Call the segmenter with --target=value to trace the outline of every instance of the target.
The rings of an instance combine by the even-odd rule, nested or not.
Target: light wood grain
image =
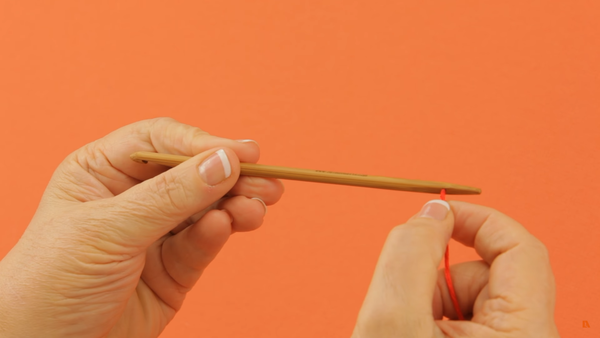
[[[446,194],[481,194],[481,189],[473,187],[443,182],[427,181],[388,177],[318,170],[304,169],[248,163],[240,163],[241,171],[240,175],[294,180],[335,184],[405,191],[430,193],[439,194],[442,189],[446,189]],[[190,157],[178,155],[166,154],[147,152],[136,152],[130,156],[132,160],[141,163],[154,163],[174,167],[189,159]]]

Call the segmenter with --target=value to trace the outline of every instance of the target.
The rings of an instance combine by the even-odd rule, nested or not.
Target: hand
[[[257,162],[260,148],[255,142],[240,142],[212,136],[196,128],[181,124],[171,119],[162,118],[135,123],[119,130],[72,153],[56,170],[44,194],[36,214],[19,242],[0,263],[0,337],[157,337],[181,307],[185,296],[233,232],[254,230],[260,226],[268,204],[274,204],[281,196],[284,187],[278,180],[239,176],[239,162]],[[170,170],[158,165],[134,163],[128,156],[135,151],[151,151],[193,156],[190,160]]]
[[[555,302],[555,286],[547,251],[544,245],[529,233],[517,222],[493,209],[462,202],[450,202],[451,212],[444,201],[434,201],[426,204],[419,214],[410,219],[407,223],[392,229],[383,249],[353,334],[353,338],[414,337],[484,337],[488,338],[515,337],[559,337],[553,318]],[[452,278],[461,310],[470,321],[441,320],[443,316],[453,319],[457,318],[445,281],[443,271],[437,271],[451,236],[463,244],[474,248],[483,260],[458,264],[451,267]]]

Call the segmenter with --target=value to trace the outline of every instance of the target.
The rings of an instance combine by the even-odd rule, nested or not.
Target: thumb
[[[162,173],[133,187],[121,194],[106,201],[109,205],[101,210],[109,220],[107,227],[116,228],[113,232],[119,236],[116,240],[121,240],[130,245],[139,245],[145,247],[164,235],[186,219],[211,205],[226,194],[235,184],[239,175],[239,160],[233,151],[227,148],[215,148],[197,155],[178,166]]]
[[[433,200],[426,203],[418,214],[414,216],[405,224],[395,227],[389,234],[377,264],[372,281],[358,318],[357,330],[380,328],[377,333],[382,335],[393,334],[400,336],[404,333],[413,336],[416,330],[432,330],[433,322],[432,303],[438,275],[437,269],[442,259],[453,228],[454,219],[448,203],[441,200]],[[369,336],[377,336],[370,332],[363,332]],[[432,325],[422,325],[429,320]]]

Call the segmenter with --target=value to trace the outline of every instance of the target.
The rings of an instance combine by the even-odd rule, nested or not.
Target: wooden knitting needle
[[[439,194],[442,189],[446,189],[446,194],[481,194],[481,189],[462,185],[440,182],[416,180],[358,174],[294,168],[247,163],[240,163],[241,171],[241,175],[270,178],[274,178],[345,185],[366,187],[395,190],[430,193]],[[177,155],[147,152],[136,152],[129,157],[135,161],[141,163],[155,163],[171,167],[175,167],[191,157]]]

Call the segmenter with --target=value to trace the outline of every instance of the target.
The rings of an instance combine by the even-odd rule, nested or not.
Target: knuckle
[[[504,294],[488,300],[484,303],[479,315],[480,321],[485,325],[500,331],[510,331],[514,329],[512,322],[508,319],[518,313],[525,311],[522,300],[518,299],[513,295]]]
[[[191,136],[191,140],[193,140],[196,138],[200,138],[211,135],[209,133],[199,128],[194,127],[194,128],[190,136]]]
[[[538,239],[532,236],[532,240],[530,246],[540,257],[541,259],[545,261],[549,261],[549,252],[547,246],[542,242]]]
[[[397,246],[402,244],[408,238],[410,238],[409,232],[411,232],[410,225],[404,224],[403,225],[395,226],[388,234],[386,242],[391,243],[392,243],[393,246]]]
[[[501,217],[502,214],[496,211],[495,211],[489,215],[485,221],[485,225],[492,235],[497,236],[502,234],[502,230],[504,229],[503,223]]]
[[[181,140],[181,144],[185,147],[190,150],[195,154],[199,152],[197,146],[199,142],[197,141],[204,139],[211,134],[201,129],[196,127],[190,127],[192,128],[191,132],[189,129],[187,133],[182,130],[181,135],[185,135],[185,138]]]
[[[177,123],[177,121],[170,117],[156,117],[158,118],[153,118],[139,121],[134,123],[130,125],[135,133],[140,135],[144,135],[148,134],[151,130],[160,128],[168,124]]]
[[[153,193],[158,199],[159,205],[167,205],[171,206],[177,210],[182,209],[182,202],[181,193],[186,187],[181,185],[179,180],[173,178],[172,175],[165,175],[167,174],[157,176],[153,186]]]
[[[171,117],[158,117],[156,118],[155,118],[147,120],[151,125],[164,125],[174,123],[178,123],[178,121]]]
[[[404,232],[405,234],[405,226],[404,224],[402,225],[398,225],[393,227],[391,231],[389,233],[388,237],[393,238],[395,238],[403,235]]]
[[[171,125],[176,125],[180,123],[174,119],[170,117],[159,117],[155,118],[146,120],[140,122],[138,130],[138,134],[143,135],[147,135],[151,141],[152,141],[167,128]]]
[[[387,237],[386,242],[391,243],[395,246],[400,245],[408,238],[410,238],[410,234],[408,233],[412,232],[409,224],[402,224],[404,225],[400,225],[396,226],[389,232]]]
[[[170,141],[172,146],[178,151],[183,154],[187,154],[199,152],[197,151],[198,140],[210,135],[209,133],[204,131],[199,128],[191,126],[185,124],[177,123],[179,124],[168,126],[170,127],[166,129],[167,133],[167,137]]]
[[[167,172],[155,177],[150,187],[150,192],[151,196],[154,200],[153,205],[159,208],[159,210],[167,206],[169,210],[169,214],[174,213],[178,214],[186,211],[188,203],[193,197],[193,190],[190,184],[186,184],[177,176],[170,173],[172,172]]]
[[[478,234],[477,240],[481,241],[481,244],[490,248],[493,248],[491,257],[495,257],[508,248],[513,248],[523,241],[526,230],[518,223],[502,213],[496,211],[488,215]],[[511,224],[518,224],[520,227],[506,227]]]

